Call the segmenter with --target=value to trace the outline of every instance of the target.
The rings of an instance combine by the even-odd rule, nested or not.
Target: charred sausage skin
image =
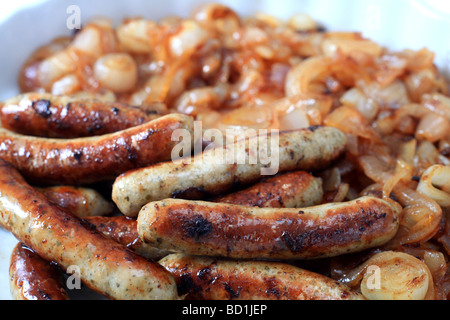
[[[246,189],[223,196],[213,198],[213,202],[234,204],[239,205],[266,208],[297,208],[317,205],[322,202],[323,196],[322,180],[304,171],[299,171],[280,175],[266,180],[256,184]]]
[[[97,137],[73,139],[52,139],[32,137],[17,134],[0,127],[0,158],[12,164],[32,183],[51,185],[84,185],[113,180],[121,174],[129,170],[144,167],[150,164],[170,160],[172,155],[172,148],[179,143],[172,140],[172,133],[178,129],[193,130],[193,121],[191,117],[178,114],[172,114],[124,131]]]
[[[214,256],[241,259],[277,259],[284,260],[328,258],[380,246],[391,240],[398,230],[400,209],[396,205],[377,198],[364,197],[351,202],[330,204],[300,209],[289,209],[255,208],[227,204],[171,199],[150,203],[141,210],[138,219],[138,232],[143,241],[158,248],[195,255]]]
[[[321,180],[316,178],[305,172],[296,172],[279,176],[257,184],[248,189],[233,193],[223,197],[217,197],[212,201],[242,205],[260,207],[294,207],[297,205],[303,205],[305,206],[320,203],[323,195]],[[123,216],[113,217],[108,217],[92,216],[84,219],[94,226],[98,231],[138,253],[148,258],[156,260],[168,255],[170,252],[165,250],[161,250],[153,246],[146,244],[140,239],[137,228],[137,222],[135,219]]]
[[[169,251],[159,249],[145,243],[139,238],[137,227],[137,220],[123,216],[107,217],[97,214],[97,210],[89,210],[92,206],[104,209],[104,199],[94,199],[92,204],[85,208],[85,188],[61,187],[48,188],[41,190],[50,200],[68,210],[73,214],[83,219],[99,232],[143,256],[149,259],[158,260],[170,254]],[[309,203],[320,202],[322,193],[320,180],[305,172],[296,172],[279,176],[257,184],[249,189],[230,194],[224,197],[218,197],[213,201],[231,203],[242,205],[264,207],[285,207],[300,204],[306,205]],[[29,264],[28,268],[32,268],[33,261],[29,260],[22,263]],[[36,265],[33,269],[40,269]],[[81,209],[79,203],[82,203]]]
[[[22,243],[18,243],[11,255],[9,272],[10,278],[10,288],[13,299],[18,300],[70,300],[61,280],[61,275],[57,267],[44,260],[38,255],[27,247]]]
[[[270,262],[222,260],[214,258],[189,256],[181,254],[171,254],[159,262],[175,276],[180,295],[185,295],[185,300],[364,300],[363,296],[359,294],[342,284],[324,276],[286,264]]]
[[[66,139],[88,137],[108,134],[128,129],[156,119],[162,116],[162,110],[159,105],[152,109],[135,107],[120,103],[63,96],[58,96],[46,93],[27,93],[7,100],[0,108],[0,118],[3,127],[19,134],[50,138],[62,138]]]

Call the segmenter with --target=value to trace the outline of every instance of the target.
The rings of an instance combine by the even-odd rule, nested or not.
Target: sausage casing
[[[294,207],[302,205],[307,206],[320,203],[323,195],[321,180],[316,178],[305,172],[296,172],[279,176],[257,184],[248,189],[227,195],[227,196],[215,198],[213,202],[219,202],[250,206],[267,207]],[[140,239],[137,228],[137,220],[123,216],[111,217],[91,216],[84,219],[93,225],[101,233],[147,258],[157,260],[171,253],[165,250],[161,250],[145,243]]]
[[[213,202],[234,204],[239,205],[266,208],[299,208],[317,205],[322,202],[323,196],[322,180],[304,171],[299,171],[280,175],[266,180],[256,184],[244,190],[235,192],[224,196],[213,198]]]
[[[58,96],[46,93],[27,93],[7,100],[0,109],[0,118],[3,127],[19,134],[51,138],[66,138],[64,139],[87,137],[112,133],[125,130],[145,123],[161,117],[157,108],[151,110],[134,107],[119,103],[63,96]]]
[[[109,238],[121,244],[142,256],[154,260],[158,260],[169,254],[170,252],[162,250],[144,243],[139,237],[137,229],[137,221],[133,219],[124,216],[110,217],[105,217],[94,216],[83,219],[94,226],[97,231],[103,234]]]
[[[12,252],[9,271],[10,277],[10,288],[13,299],[18,300],[70,300],[61,280],[61,275],[57,267],[44,260],[28,248],[23,243],[19,243]]]
[[[0,158],[10,163],[15,167],[32,183],[60,185],[83,185],[112,180],[121,174],[129,170],[139,168],[162,161],[171,160],[172,150],[179,142],[172,141],[172,133],[178,129],[193,130],[193,121],[191,117],[179,114],[171,114],[130,129],[107,135],[95,137],[74,139],[50,139],[33,137],[16,134],[0,127]]]
[[[250,158],[249,146],[256,142],[260,146],[267,143],[267,137],[257,136],[246,140],[242,140],[223,148],[207,151],[192,158],[190,163],[186,163],[186,159],[158,164],[145,168],[126,173],[118,177],[113,186],[112,198],[122,213],[131,217],[136,217],[142,207],[149,202],[172,198],[178,198],[194,200],[204,198],[205,194],[216,196],[224,193],[239,185],[250,185],[262,179],[261,170],[268,167],[260,162],[251,165],[249,161],[227,163],[224,159],[224,154],[232,153],[236,150],[246,150],[245,158]],[[278,133],[279,142],[277,146],[270,146],[272,154],[278,154],[278,173],[282,173],[300,170],[309,171],[322,169],[328,166],[342,154],[345,150],[347,142],[346,136],[338,130],[330,127],[315,127],[309,129]]]
[[[286,264],[270,262],[220,260],[212,258],[191,256],[180,254],[171,254],[159,262],[176,277],[179,294],[186,295],[185,300],[365,300],[362,296],[342,284],[324,276]]]
[[[328,204],[301,209],[286,209],[258,208],[216,203],[171,199],[150,203],[141,210],[138,219],[138,232],[143,241],[159,248],[188,254],[224,257],[240,259],[273,259],[286,260],[327,258],[360,251],[380,246],[391,240],[398,230],[400,208],[384,200],[370,197],[364,197],[354,201],[343,203]]]
[[[38,189],[41,192],[51,201],[60,206],[79,218],[83,218],[91,216],[104,216],[112,214],[114,210],[114,204],[104,199],[100,193],[93,189],[68,186],[59,186],[57,187],[53,187]]]
[[[35,252],[45,260],[55,262],[64,270],[73,267],[77,267],[82,281],[93,290],[109,298],[119,300],[140,300],[165,299],[172,300],[177,298],[176,285],[172,276],[162,267],[136,254],[119,244],[90,229],[83,221],[53,204],[41,193],[28,185],[16,169],[0,159],[0,226],[14,234],[17,239]]]

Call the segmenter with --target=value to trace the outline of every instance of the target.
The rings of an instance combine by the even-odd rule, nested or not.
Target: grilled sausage
[[[46,93],[27,93],[7,100],[0,109],[0,118],[3,127],[19,134],[51,138],[66,138],[64,139],[87,137],[112,133],[138,126],[161,117],[158,108],[152,110],[129,106],[125,104],[95,100],[81,99],[65,96],[58,96]]]
[[[181,254],[172,254],[161,260],[160,264],[172,273],[175,277],[180,295],[186,295],[185,300],[364,300],[363,296],[353,291],[346,286],[322,275],[314,273],[286,264],[270,262],[220,260],[212,258],[188,256]]]
[[[235,192],[228,195],[214,198],[212,202],[235,204],[237,205],[266,208],[298,208],[311,206],[321,204],[323,196],[322,180],[313,176],[306,172],[300,171],[297,172],[285,174],[271,178],[256,184],[244,190]]]
[[[45,260],[54,262],[66,271],[70,267],[75,266],[79,268],[81,279],[87,286],[108,298],[120,300],[147,299],[177,299],[177,293],[174,278],[161,266],[142,257],[91,229],[83,221],[50,202],[43,194],[31,187],[14,167],[0,159],[0,226],[9,231],[19,240]]]
[[[94,191],[89,189],[69,187],[55,187],[41,190],[49,199],[93,225],[101,233],[145,257],[155,260],[162,258],[170,252],[158,249],[142,242],[137,231],[137,221],[124,216],[112,217],[101,217],[111,212],[109,204]],[[249,206],[280,208],[290,208],[315,205],[321,202],[323,193],[320,180],[305,172],[297,172],[279,176],[257,184],[247,189],[222,197],[214,198],[214,202],[226,203]]]
[[[145,244],[139,237],[137,229],[137,221],[133,219],[124,216],[112,217],[100,217],[88,217],[84,219],[89,223],[99,232],[111,239],[123,245],[142,256],[154,260],[158,260],[169,254],[170,252],[156,248],[156,247]]]
[[[51,139],[31,137],[17,134],[0,127],[0,158],[14,165],[30,182],[35,183],[59,185],[82,185],[112,180],[121,174],[129,170],[146,166],[155,163],[171,159],[172,149],[179,143],[172,140],[172,133],[178,129],[193,130],[193,121],[191,117],[178,114],[172,114],[124,131],[97,137],[74,139]]]
[[[257,136],[230,144],[225,147],[207,151],[188,160],[184,159],[155,165],[126,173],[118,177],[113,186],[112,198],[122,213],[131,217],[136,217],[142,207],[149,202],[162,200],[173,197],[194,200],[204,198],[205,194],[215,196],[225,193],[237,185],[248,185],[261,180],[262,172],[268,165],[259,159],[253,164],[250,160],[254,155],[254,149],[249,147],[256,144],[260,147],[267,143],[267,137]],[[272,135],[269,139],[278,138],[279,142],[270,139],[269,154],[278,155],[278,173],[300,170],[309,171],[322,169],[328,166],[345,151],[347,141],[345,135],[337,129],[326,127],[315,127],[304,130],[283,132],[278,135]],[[236,150],[243,150],[244,156],[231,162],[225,160],[231,158]]]
[[[343,203],[328,204],[302,209],[278,209],[256,208],[235,205],[173,199],[150,203],[141,210],[138,219],[138,234],[144,242],[162,249],[196,255],[214,256],[241,259],[272,259],[283,260],[327,258],[360,251],[380,246],[391,240],[398,230],[400,207],[378,198],[364,197],[354,201]]]
[[[320,180],[305,172],[296,172],[269,179],[250,188],[222,197],[215,198],[213,201],[241,205],[263,207],[295,207],[300,205],[307,206],[320,203],[323,193]],[[100,232],[110,238],[143,256],[157,261],[171,252],[159,249],[145,243],[139,238],[137,227],[137,220],[125,216],[111,217],[101,217],[97,215],[85,218],[85,220],[94,226]]]
[[[93,190],[70,187],[55,187],[40,190],[51,200],[92,225],[99,232],[143,256],[149,259],[158,260],[169,255],[169,251],[161,250],[145,243],[139,238],[136,220],[124,216],[112,217],[101,216],[110,212],[107,202]],[[296,207],[313,205],[321,202],[323,192],[320,180],[305,172],[295,172],[269,179],[246,190],[241,191],[222,197],[218,197],[213,201],[242,205],[264,207]],[[41,270],[53,269],[48,263],[33,254],[35,258],[22,261],[22,268],[31,268],[35,270]],[[27,289],[41,292],[41,282],[27,281]],[[41,278],[46,279],[52,284],[57,282],[56,274],[45,273]],[[55,300],[60,299],[54,295],[45,294],[50,299]]]
[[[61,280],[62,278],[57,267],[44,260],[22,243],[19,243],[14,249],[11,256],[10,267],[9,271],[10,277],[10,288],[13,299],[18,300],[70,300]]]
[[[93,216],[104,216],[112,214],[114,210],[114,204],[103,198],[101,194],[95,190],[87,188],[81,188],[69,186],[60,186],[56,187],[37,189],[41,192],[51,201],[60,206],[79,218],[83,218]]]

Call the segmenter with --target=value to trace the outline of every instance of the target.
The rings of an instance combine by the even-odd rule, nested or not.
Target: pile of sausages
[[[110,299],[158,299],[364,299],[360,294],[324,276],[298,268],[287,262],[294,260],[306,260],[338,256],[380,246],[391,240],[398,230],[400,209],[395,203],[372,197],[363,197],[347,203],[323,204],[322,180],[313,176],[312,172],[325,170],[344,154],[347,143],[346,136],[334,127],[319,127],[279,133],[279,174],[268,178],[260,175],[264,164],[221,164],[211,150],[193,156],[189,163],[182,159],[171,161],[172,151],[177,142],[172,140],[172,133],[179,128],[193,132],[193,118],[179,114],[168,114],[160,106],[141,108],[110,102],[74,99],[46,94],[26,94],[4,102],[0,110],[0,226],[12,233],[20,242],[13,253],[10,267],[11,291],[15,299],[69,299],[69,295],[60,278],[61,271],[77,266],[83,284]],[[88,186],[112,185],[109,199]]]

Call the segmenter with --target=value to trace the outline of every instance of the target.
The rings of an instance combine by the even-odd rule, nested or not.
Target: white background
[[[436,63],[446,74],[450,76],[450,0],[444,0],[244,0],[231,0],[227,1],[218,1],[229,5],[243,15],[250,15],[259,11],[272,14],[281,18],[287,18],[295,13],[302,12],[307,13],[331,30],[361,31],[366,36],[394,50],[408,48],[417,50],[426,47],[437,53]],[[74,4],[79,6],[81,10],[82,24],[94,16],[101,15],[111,17],[116,24],[126,17],[139,16],[155,19],[171,14],[187,17],[194,6],[209,1],[199,0],[70,0],[0,0],[0,43],[3,47],[0,51],[0,99],[4,100],[18,93],[17,84],[18,69],[34,49],[57,36],[70,34],[66,27],[67,7]],[[0,229],[0,300],[10,299],[8,271],[10,255],[13,247],[17,242],[12,236]]]

